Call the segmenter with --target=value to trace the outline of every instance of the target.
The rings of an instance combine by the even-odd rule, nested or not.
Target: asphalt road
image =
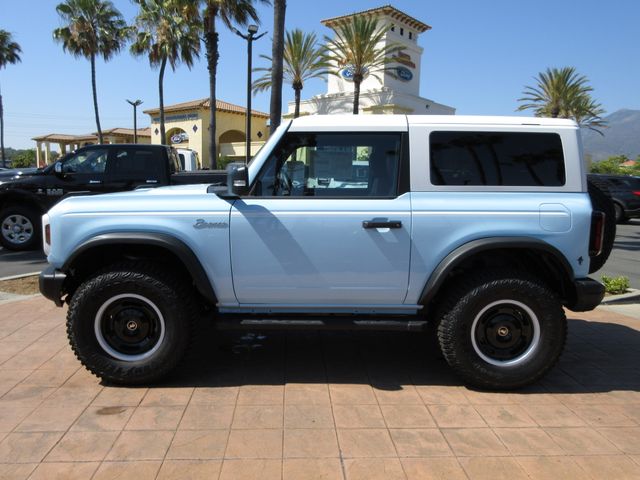
[[[634,219],[625,224],[621,224],[617,225],[617,233],[613,251],[603,268],[592,276],[600,281],[602,275],[613,276],[629,276],[631,288],[640,289],[640,219]]]
[[[640,219],[635,219],[626,224],[618,225],[616,240],[613,251],[603,269],[591,276],[599,280],[602,275],[615,276],[623,275],[629,277],[632,288],[640,289]],[[42,251],[21,252],[13,252],[5,250],[0,247],[0,278],[22,274],[41,271],[47,265],[45,257]]]
[[[17,275],[35,272],[39,272],[47,266],[46,258],[42,250],[23,252],[15,252],[4,249],[0,246],[0,278]]]

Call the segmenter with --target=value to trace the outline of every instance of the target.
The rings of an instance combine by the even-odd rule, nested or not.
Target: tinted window
[[[260,196],[357,196],[396,197],[401,143],[401,134],[388,133],[341,134],[337,133],[287,133],[265,163],[254,185],[253,194]]]
[[[564,160],[561,140],[559,135],[550,133],[482,132],[431,132],[430,140],[431,182],[435,185],[545,186],[561,186],[565,184]]]
[[[163,178],[163,164],[159,157],[158,153],[146,150],[128,149],[123,149],[116,152],[111,170],[112,178],[117,179],[136,181],[158,180]]]
[[[66,173],[89,174],[99,174],[104,173],[106,166],[108,155],[108,151],[105,149],[92,149],[77,153],[63,160],[63,172]]]

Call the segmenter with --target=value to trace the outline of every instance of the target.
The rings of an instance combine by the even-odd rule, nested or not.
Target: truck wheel
[[[491,274],[480,274],[472,277],[450,293],[438,328],[438,337],[444,357],[452,368],[466,383],[479,388],[501,390],[520,388],[538,380],[556,363],[564,347],[567,327],[565,315],[560,302],[552,292],[538,280],[522,273],[510,271],[498,271]]]
[[[0,212],[0,242],[4,248],[17,251],[24,250],[32,250],[40,247],[41,229],[41,214],[37,211],[29,207],[17,206],[9,206]]]
[[[621,224],[626,223],[627,219],[625,215],[623,207],[619,204],[614,202],[616,224]]]
[[[601,211],[605,213],[605,222],[603,238],[602,250],[601,254],[596,257],[590,257],[589,273],[594,273],[604,266],[612,250],[616,234],[616,213],[614,203],[601,189],[607,186],[597,185],[592,180],[588,180],[588,191],[592,204],[593,209]]]
[[[132,262],[113,266],[90,279],[79,287],[71,300],[67,317],[67,332],[73,351],[84,366],[93,373],[104,380],[119,384],[133,385],[148,383],[159,379],[171,371],[183,357],[189,341],[191,326],[196,317],[193,295],[186,286],[165,270],[145,263]]]

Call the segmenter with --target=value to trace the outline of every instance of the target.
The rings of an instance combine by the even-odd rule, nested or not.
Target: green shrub
[[[625,293],[630,287],[630,281],[628,277],[625,276],[611,277],[604,275],[602,277],[602,281],[605,287],[605,291],[610,294],[618,294]]]

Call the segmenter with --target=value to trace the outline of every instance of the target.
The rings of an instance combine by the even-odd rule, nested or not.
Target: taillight
[[[606,216],[604,212],[598,211],[592,212],[591,227],[591,232],[589,248],[589,256],[594,257],[600,255],[602,251]]]
[[[640,197],[640,191],[633,191],[633,193],[632,191],[633,195],[638,196]]]
[[[47,245],[51,245],[51,238],[50,225],[48,224],[46,225],[45,226],[45,241]]]

